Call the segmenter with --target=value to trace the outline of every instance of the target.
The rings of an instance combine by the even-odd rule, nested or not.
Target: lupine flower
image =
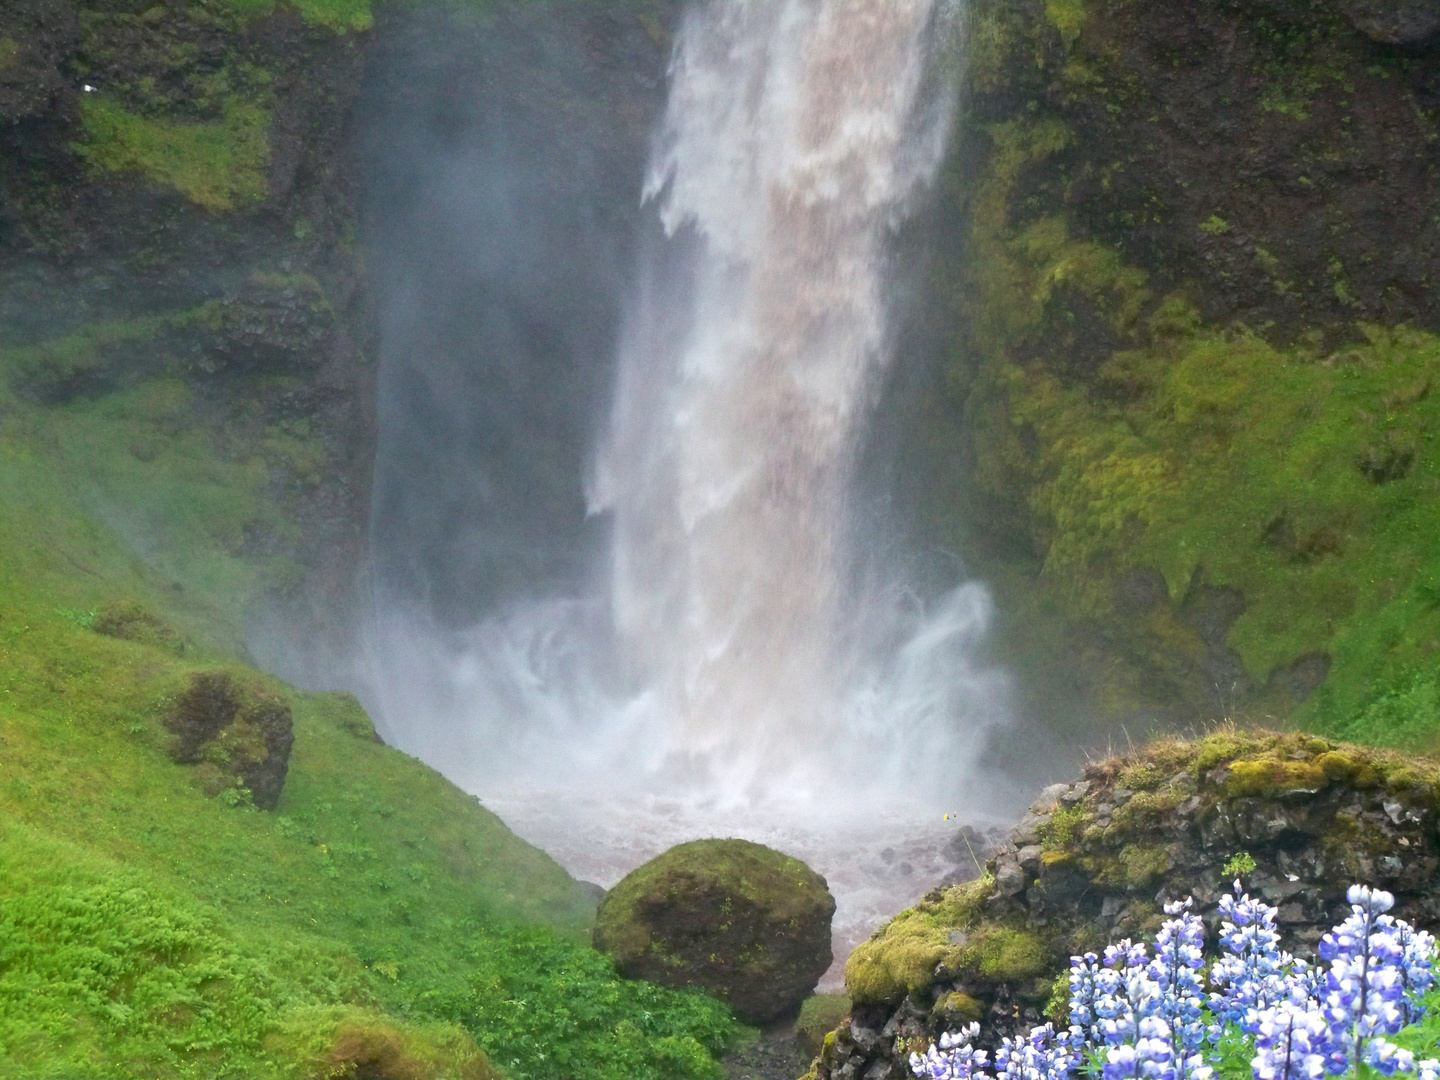
[[[1394,919],[1384,914],[1395,903],[1392,894],[1358,885],[1349,888],[1346,899],[1352,904],[1352,915],[1322,938],[1319,948],[1321,958],[1329,961],[1321,1004],[1330,1029],[1330,1070],[1338,1073],[1358,1066],[1365,1058],[1366,1045],[1374,1035],[1394,1034],[1405,1023],[1398,1004],[1403,992],[1398,967],[1404,952],[1392,932]]]
[[[1190,912],[1192,901],[1188,898],[1183,901],[1165,904],[1165,913],[1174,917],[1164,922],[1156,938],[1156,954],[1145,970],[1156,989],[1155,1013],[1169,1025],[1177,1080],[1188,1080],[1200,1066],[1199,1049],[1205,1033],[1202,1013],[1205,997],[1199,973],[1203,966],[1204,927],[1200,917]]]
[[[1211,982],[1221,990],[1211,995],[1210,1006],[1218,1022],[1211,1032],[1214,1042],[1225,1024],[1237,1024],[1248,1034],[1255,1034],[1259,1021],[1259,1013],[1287,996],[1286,978],[1295,960],[1280,949],[1276,923],[1277,909],[1241,892],[1241,883],[1236,879],[1233,894],[1221,898],[1218,911],[1224,920],[1221,927],[1220,944],[1232,954],[1223,956],[1211,966]]]
[[[1097,1004],[1103,993],[1099,984],[1101,969],[1098,958],[1094,952],[1088,952],[1081,956],[1072,956],[1069,977],[1070,1000],[1069,1011],[1072,1038],[1077,1038],[1087,1042],[1096,1043],[1100,1041],[1099,1015],[1096,1010]]]
[[[1005,1039],[996,1056],[996,1076],[1008,1080],[1064,1080],[1078,1063],[1078,1056],[1074,1051],[1067,1034],[1057,1035],[1052,1023],[1032,1028],[1028,1039]]]
[[[1212,1041],[1244,1033],[1253,1036],[1256,1053],[1251,1062],[1255,1080],[1315,1080],[1367,1066],[1388,1077],[1402,1072],[1421,1080],[1440,1080],[1440,1058],[1419,1059],[1386,1037],[1423,1016],[1422,995],[1434,985],[1435,938],[1385,914],[1393,904],[1391,894],[1354,885],[1347,893],[1353,914],[1321,940],[1322,969],[1280,951],[1275,908],[1241,894],[1238,880],[1233,895],[1221,901],[1221,946],[1230,952],[1211,967],[1211,979],[1220,991],[1209,997]],[[1206,1027],[1201,983],[1203,926],[1186,901],[1168,905],[1153,958],[1145,944],[1125,940],[1104,950],[1103,960],[1092,953],[1071,958],[1069,1030],[1057,1034],[1052,1025],[1033,1028],[1028,1039],[1006,1039],[996,1055],[997,1077],[986,1074],[987,1052],[973,1048],[980,1027],[974,1023],[910,1059],[911,1072],[924,1080],[1067,1080],[1087,1052],[1098,1055],[1103,1080],[1210,1080],[1212,1072],[1198,1052]]]
[[[979,1035],[979,1023],[973,1023],[959,1032],[942,1034],[938,1045],[929,1046],[925,1055],[911,1054],[909,1060],[910,1067],[915,1076],[929,1080],[968,1080],[984,1076],[987,1054],[986,1050],[973,1048],[973,1042]]]
[[[1173,1080],[1175,1073],[1170,1026],[1159,1016],[1150,1015],[1138,1020],[1135,1042],[1112,1046],[1107,1052],[1102,1071],[1103,1080]]]
[[[1392,1076],[1396,1071],[1405,1072],[1414,1072],[1415,1062],[1413,1053],[1390,1042],[1382,1036],[1377,1036],[1369,1041],[1365,1048],[1364,1059],[1367,1064],[1386,1076]]]
[[[1434,983],[1433,960],[1436,947],[1436,940],[1431,934],[1413,927],[1406,921],[1397,919],[1394,923],[1394,935],[1402,953],[1398,967],[1402,992],[1398,1004],[1405,1026],[1417,1022],[1424,1011],[1421,999]]]
[[[1251,1062],[1255,1080],[1319,1080],[1327,1072],[1329,1049],[1329,1027],[1323,1014],[1309,1001],[1285,1000],[1258,1013],[1255,1032],[1257,1053]]]

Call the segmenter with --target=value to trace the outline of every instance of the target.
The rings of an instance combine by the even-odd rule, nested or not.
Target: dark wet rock
[[[679,845],[636,869],[606,894],[599,907],[594,934],[595,947],[611,956],[622,974],[674,987],[698,987],[727,1001],[742,1020],[761,1024],[798,1009],[832,961],[830,926],[836,905],[823,878],[797,860],[747,840],[700,840]]]
[[[204,320],[209,333],[204,343],[207,357],[222,364],[251,372],[304,373],[324,363],[335,327],[335,314],[320,283],[306,275],[255,275],[234,292],[218,302]]]
[[[1431,931],[1440,926],[1440,769],[1434,762],[1335,743],[1308,735],[1222,731],[1193,743],[1163,741],[1132,755],[1091,765],[1075,784],[1048,787],[1016,833],[1031,837],[1023,847],[1003,847],[989,860],[984,878],[932,891],[853,952],[845,972],[853,1013],[825,1042],[811,1073],[815,1080],[902,1071],[906,1055],[974,1018],[981,1024],[980,1044],[989,1048],[1046,1020],[1056,982],[1071,956],[1125,938],[1149,938],[1159,927],[1164,902],[1192,896],[1212,936],[1218,931],[1217,905],[1238,872],[1249,891],[1278,906],[1283,945],[1301,955],[1311,955],[1322,934],[1347,914],[1344,896],[1347,885],[1363,881],[1395,893],[1395,914]]]
[[[62,74],[61,66],[80,43],[80,20],[76,5],[70,0],[15,0],[0,32],[0,122],[14,122],[45,114],[75,96],[70,81]]]

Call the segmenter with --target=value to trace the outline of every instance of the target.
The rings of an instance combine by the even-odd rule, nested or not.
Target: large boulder
[[[294,742],[292,714],[288,702],[255,680],[239,679],[226,670],[195,672],[177,697],[166,723],[174,738],[169,749],[172,759],[179,763],[197,766],[200,785],[213,796],[227,792],[247,793],[257,808],[269,810],[276,808],[288,769],[288,758]]]
[[[697,987],[726,1001],[744,1022],[763,1023],[796,1010],[832,962],[830,923],[836,906],[824,879],[799,861],[764,846],[737,839],[695,841],[679,845],[636,869],[606,894],[598,909],[594,946],[612,957],[621,974],[676,988]]]

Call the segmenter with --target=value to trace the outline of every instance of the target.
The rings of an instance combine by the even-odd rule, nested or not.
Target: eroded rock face
[[[1384,44],[1410,46],[1428,43],[1440,35],[1440,3],[1435,0],[1337,0],[1338,5],[1355,27],[1371,39]]]
[[[724,999],[742,1020],[753,1023],[768,1021],[797,1009],[832,962],[830,927],[836,904],[823,879],[799,861],[758,844],[734,839],[696,841],[676,846],[631,873],[603,897],[593,935],[596,948],[612,956],[622,974],[673,987],[697,987]]]
[[[239,782],[248,790],[257,808],[273,810],[278,802],[288,768],[288,758],[294,741],[291,709],[281,697],[259,686],[244,684],[226,671],[195,672],[186,690],[178,697],[167,725],[175,737],[169,752],[176,762],[200,766],[202,786],[215,795]]]
[[[1163,903],[1192,895],[1215,946],[1218,902],[1240,875],[1246,890],[1277,906],[1284,948],[1312,958],[1322,934],[1348,914],[1344,891],[1355,882],[1378,886],[1396,894],[1395,915],[1433,931],[1440,923],[1440,836],[1440,769],[1435,764],[1305,735],[1222,732],[1192,743],[1170,741],[1092,766],[1075,782],[1045,789],[976,882],[935,890],[851,954],[845,978],[855,1009],[822,1052],[815,1070],[817,1077],[905,1077],[905,1056],[972,1019],[981,1022],[981,1043],[990,1047],[1047,1019],[1064,1019],[1056,981],[1073,956],[1125,938],[1151,939],[1163,919]]]

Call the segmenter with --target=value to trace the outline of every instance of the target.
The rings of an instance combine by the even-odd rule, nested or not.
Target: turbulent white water
[[[394,611],[378,620],[371,663],[374,694],[391,737],[478,794],[524,836],[555,854],[572,872],[605,885],[669,844],[704,835],[743,835],[796,853],[829,877],[838,896],[837,947],[841,952],[936,881],[965,871],[942,813],[960,811],[973,821],[1008,795],[977,771],[984,744],[1007,719],[1005,678],[977,659],[992,614],[984,589],[971,583],[929,604],[914,601],[898,577],[863,589],[854,583],[858,541],[849,503],[862,432],[893,351],[887,311],[887,243],[938,168],[949,129],[949,94],[929,62],[954,13],[939,0],[709,0],[687,16],[675,47],[668,100],[645,189],[668,235],[641,275],[624,337],[613,409],[587,491],[592,511],[614,522],[609,574],[590,597],[527,601],[460,635],[445,635]]]

